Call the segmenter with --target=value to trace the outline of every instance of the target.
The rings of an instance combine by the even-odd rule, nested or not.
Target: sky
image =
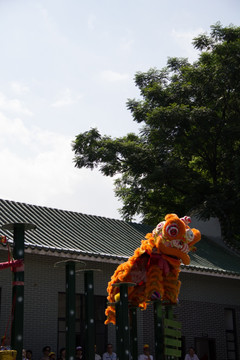
[[[168,57],[183,57],[192,62],[198,58],[198,54],[192,45],[192,39],[198,35],[210,31],[210,26],[219,21],[225,26],[232,24],[239,26],[240,4],[239,0],[181,0],[164,1],[160,0],[21,0],[0,0],[0,132],[1,136],[0,159],[1,174],[0,189],[0,198],[10,200],[118,219],[121,203],[114,195],[114,179],[103,176],[98,170],[78,169],[74,166],[71,144],[77,134],[97,127],[101,133],[115,137],[123,136],[130,132],[139,132],[139,125],[133,121],[130,113],[126,107],[126,101],[133,98],[140,99],[140,94],[134,83],[134,77],[137,71],[147,71],[151,68],[160,69],[166,65]]]

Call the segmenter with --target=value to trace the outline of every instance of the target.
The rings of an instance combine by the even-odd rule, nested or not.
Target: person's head
[[[56,360],[56,356],[55,352],[50,352],[49,355],[49,359],[52,360]]]
[[[143,348],[143,351],[145,355],[149,355],[150,351],[149,345],[147,344],[145,344]]]
[[[61,348],[60,351],[60,358],[65,359],[66,355],[66,348]]]
[[[112,354],[113,350],[113,347],[111,343],[109,343],[108,345],[107,343],[107,348],[106,349],[109,354]]]
[[[96,345],[94,345],[94,350],[96,354],[97,349]]]
[[[83,354],[82,353],[83,350],[81,346],[77,346],[76,349],[76,356],[79,357]]]
[[[44,356],[48,357],[50,352],[51,352],[51,350],[50,346],[44,346],[42,350],[43,354],[44,354]]]
[[[22,358],[26,358],[26,350],[24,349],[22,349]]]
[[[27,351],[26,349],[26,358],[28,359],[32,359],[32,350],[28,349]]]
[[[189,353],[192,358],[195,353],[195,349],[192,347],[189,348]]]

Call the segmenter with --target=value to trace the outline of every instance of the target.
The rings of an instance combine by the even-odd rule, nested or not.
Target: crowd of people
[[[42,350],[43,355],[40,360],[65,360],[66,358],[66,350],[65,348],[61,348],[59,353],[59,357],[57,357],[56,353],[52,351],[50,346],[44,346]],[[109,343],[106,348],[106,352],[104,352],[101,357],[97,352],[97,348],[96,345],[94,346],[95,354],[95,360],[116,360],[118,359],[117,355],[113,350],[113,345]],[[153,360],[153,356],[150,353],[149,345],[145,344],[143,348],[143,354],[139,355],[139,360]],[[84,352],[82,346],[77,346],[76,349],[75,360],[85,360]],[[27,350],[23,349],[22,354],[22,360],[33,360],[32,355],[33,355],[32,350]]]
[[[95,360],[116,360],[118,359],[117,355],[113,350],[113,344],[109,343],[106,348],[106,352],[104,352],[101,357],[98,353],[96,345],[94,346],[95,354]],[[61,349],[59,358],[56,358],[56,353],[52,352],[50,346],[45,346],[43,349],[43,357],[39,360],[65,360],[66,353],[66,349],[64,348]],[[139,355],[139,360],[153,360],[153,356],[151,355],[150,354],[150,349],[148,344],[145,344],[143,348],[143,354]],[[84,352],[82,346],[77,346],[76,349],[76,353],[75,360],[85,360]],[[27,360],[26,358],[22,360]]]
[[[42,352],[43,356],[39,359],[42,360],[65,360],[66,358],[66,348],[61,348],[59,353],[59,357],[57,357],[56,353],[52,351],[50,346],[44,346],[42,350]],[[95,360],[117,360],[117,356],[116,355],[112,350],[112,344],[108,344],[106,352],[102,355],[102,357],[97,353],[97,349],[96,345],[94,346],[95,354]],[[76,346],[75,360],[83,360],[85,359],[83,350],[82,346]],[[33,360],[32,355],[32,350],[27,350],[23,349],[22,354],[22,360]]]
[[[66,360],[66,348],[61,348],[59,353],[59,357],[57,357],[56,353],[52,351],[50,346],[44,346],[42,350],[43,355],[40,360]],[[113,350],[113,345],[109,343],[106,348],[106,352],[102,353],[102,357],[97,353],[97,349],[96,345],[94,346],[95,356],[95,360],[118,360],[117,354]],[[150,353],[150,348],[148,344],[145,344],[143,348],[143,353],[139,355],[138,360],[153,360],[153,356]],[[193,347],[190,347],[188,354],[187,353],[184,360],[200,360],[197,356]],[[26,349],[28,350],[22,349],[22,360],[33,360],[33,353],[31,349]],[[1,340],[0,350],[6,350],[11,349],[10,346],[9,339],[5,337],[2,337]],[[85,360],[84,354],[82,346],[77,346],[76,349],[75,360]]]
[[[60,349],[59,357],[57,359],[55,352],[52,352],[50,346],[45,346],[42,350],[43,354],[42,358],[39,360],[65,360],[66,356],[66,349],[64,348]],[[113,352],[113,348],[112,344],[108,344],[107,347],[106,351],[102,356],[102,357],[97,353],[97,349],[96,345],[94,346],[95,356],[95,360],[117,360],[117,354]],[[76,346],[75,360],[85,360],[84,352],[82,346]],[[27,358],[23,356],[23,360],[27,360]]]

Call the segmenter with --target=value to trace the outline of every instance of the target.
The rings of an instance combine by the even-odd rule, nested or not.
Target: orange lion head
[[[165,216],[165,220],[158,224],[152,233],[154,236],[157,249],[162,252],[177,259],[181,260],[186,265],[190,264],[190,259],[188,253],[195,250],[194,246],[201,238],[200,231],[194,228],[190,228],[188,225],[191,221],[190,217],[186,216],[180,219],[176,214],[169,214]]]

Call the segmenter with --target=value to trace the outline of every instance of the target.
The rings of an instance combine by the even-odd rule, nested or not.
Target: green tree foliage
[[[240,27],[223,27],[218,23],[211,27],[210,35],[203,34],[193,40],[193,45],[199,52],[199,59],[191,65],[186,58],[170,58],[166,67],[161,70],[151,69],[147,73],[139,72],[135,75],[135,82],[140,91],[141,100],[129,99],[127,105],[135,121],[142,125],[138,135],[131,133],[119,138],[103,136],[95,129],[79,134],[73,143],[75,167],[98,168],[106,176],[119,175],[115,183],[115,194],[124,202],[121,211],[124,220],[131,220],[134,215],[141,214],[145,223],[156,224],[166,213],[173,212],[182,215],[193,212],[201,218],[207,219],[211,216],[218,218],[225,236],[232,239],[239,237],[240,229],[239,209],[240,205]]]

